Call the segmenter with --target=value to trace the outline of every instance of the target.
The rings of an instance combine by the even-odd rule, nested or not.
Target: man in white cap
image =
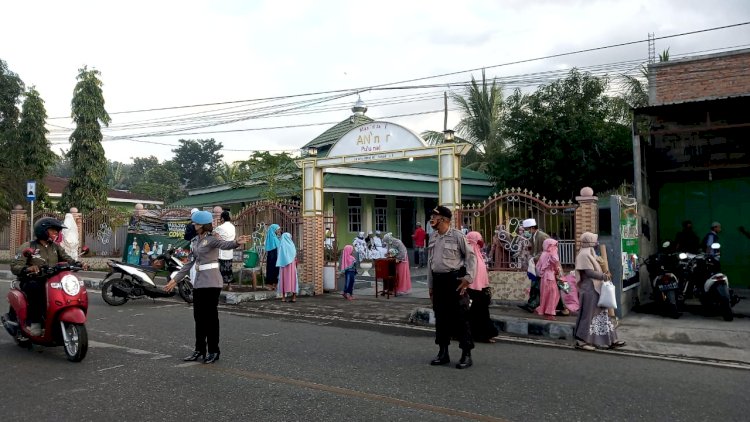
[[[539,259],[543,251],[543,242],[550,237],[538,228],[537,221],[533,218],[523,220],[522,224],[523,228],[531,234],[530,242],[531,242],[533,265],[530,261],[529,269],[527,275],[531,281],[531,285],[530,289],[529,298],[526,304],[519,306],[529,312],[533,312],[540,303],[540,279],[536,272],[534,265]]]

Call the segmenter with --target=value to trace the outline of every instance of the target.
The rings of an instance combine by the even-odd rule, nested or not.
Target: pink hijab
[[[340,270],[342,271],[351,266],[355,261],[353,254],[353,250],[354,250],[352,245],[346,245],[343,250],[341,260],[341,266]]]
[[[470,288],[476,290],[481,290],[484,288],[489,286],[489,279],[486,264],[483,258],[483,255],[480,248],[479,243],[483,241],[481,234],[476,231],[471,231],[466,236],[468,243],[472,247],[477,260],[476,270],[476,274],[472,284],[469,285]]]
[[[558,241],[551,238],[547,238],[543,243],[543,252],[540,257],[538,263],[536,264],[537,274],[541,276],[546,270],[554,267],[559,264],[558,247]]]

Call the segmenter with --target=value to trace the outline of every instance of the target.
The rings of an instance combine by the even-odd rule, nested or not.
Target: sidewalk
[[[617,335],[628,343],[622,351],[653,355],[733,363],[750,366],[750,289],[738,289],[737,293],[744,298],[734,309],[735,319],[731,322],[725,322],[720,318],[685,313],[677,320],[646,313],[632,312],[620,322]],[[359,277],[355,294],[356,300],[350,301],[344,299],[339,291],[313,296],[310,286],[303,288],[297,303],[285,303],[275,299],[275,292],[264,291],[252,292],[222,292],[222,302],[235,308],[239,311],[290,315],[302,318],[327,319],[338,319],[355,322],[408,326],[434,326],[434,319],[425,278],[420,270],[414,270],[412,290],[409,294],[389,298],[375,295],[375,289],[366,277]],[[572,345],[576,316],[558,317],[556,321],[548,321],[518,308],[515,303],[508,302],[490,306],[491,317],[502,336],[508,336],[549,341]],[[79,276],[89,288],[97,289],[106,272],[79,272]],[[0,265],[0,279],[13,279],[6,265]]]

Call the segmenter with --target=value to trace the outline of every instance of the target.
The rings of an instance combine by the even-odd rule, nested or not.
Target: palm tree
[[[216,174],[217,179],[219,183],[230,183],[238,181],[240,178],[239,164],[235,162],[230,164],[224,163],[220,164]]]
[[[488,150],[493,149],[502,149],[504,145],[500,132],[502,125],[503,102],[502,87],[497,84],[496,80],[488,81],[483,70],[480,84],[473,76],[471,83],[466,89],[463,95],[456,93],[451,93],[451,99],[460,107],[462,118],[455,127],[457,141],[467,142],[475,146],[464,159],[464,165],[468,168],[481,171],[487,171],[489,164],[486,159]],[[427,131],[422,133],[423,139],[430,144],[435,145],[443,142],[443,134],[435,131]]]
[[[648,105],[649,97],[648,93],[649,89],[648,84],[648,68],[645,66],[641,66],[640,72],[640,76],[622,75],[625,85],[626,91],[622,96],[629,105],[636,108],[640,107],[644,107]],[[659,54],[659,62],[665,62],[670,60],[669,48],[668,48]]]

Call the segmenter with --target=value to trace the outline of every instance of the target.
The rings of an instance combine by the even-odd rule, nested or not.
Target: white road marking
[[[94,341],[89,341],[89,346],[93,348],[106,348],[123,350],[130,354],[143,355],[153,355],[159,359],[171,357],[172,356],[156,352],[147,351],[128,347],[105,343]]]
[[[172,366],[176,368],[181,368],[193,366],[198,365],[202,365],[202,363],[198,362],[189,362],[180,364]]]
[[[124,365],[117,365],[115,366],[114,366],[97,370],[97,372],[101,372],[105,371],[122,367],[124,367]]]

